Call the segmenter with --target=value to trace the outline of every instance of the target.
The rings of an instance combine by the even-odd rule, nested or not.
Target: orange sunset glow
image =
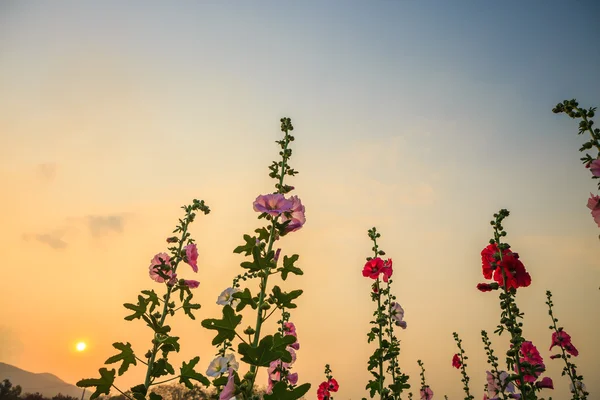
[[[197,280],[195,321],[179,312],[168,322],[182,349],[168,356],[175,368],[199,355],[196,371],[205,375],[218,350],[210,344],[216,333],[201,326],[203,320],[223,316],[218,298],[249,259],[232,251],[267,223],[252,206],[258,196],[273,193],[276,181],[269,177],[269,165],[279,160],[280,118],[290,117],[294,127],[290,165],[300,173],[285,178],[305,207],[306,224],[276,241],[282,257],[296,255],[303,274],[269,278],[269,287],[304,291],[290,311],[300,345],[293,368],[302,383],[313,385],[304,398],[315,400],[328,363],[339,385],[335,400],[369,398],[367,363],[377,344],[366,342],[376,304],[371,301],[372,279],[362,276],[365,258],[374,255],[367,230],[377,226],[378,244],[393,261],[393,290],[408,326],[396,331],[401,344],[399,363],[417,400],[421,384],[417,360],[422,360],[435,400],[465,398],[460,372],[451,363],[457,348],[452,333],[459,333],[466,353],[472,395],[481,400],[489,369],[480,331],[487,330],[504,370],[510,336],[493,334],[501,318],[497,292],[483,293],[475,288],[483,279],[481,253],[494,234],[490,221],[500,208],[511,210],[503,224],[507,239],[531,276],[531,286],[519,288],[515,299],[524,315],[524,336],[538,347],[555,388],[543,396],[569,400],[569,380],[561,376],[563,361],[550,359],[551,334],[545,290],[552,290],[555,314],[580,352],[574,359],[592,400],[600,398],[598,333],[600,329],[600,230],[586,205],[591,193],[598,194],[597,180],[582,164],[579,149],[590,136],[577,134],[578,121],[551,112],[556,103],[575,97],[583,107],[600,106],[599,5],[586,0],[578,7],[560,2],[371,1],[239,2],[40,2],[8,0],[0,3],[0,241],[2,248],[0,303],[0,362],[35,374],[49,373],[72,385],[84,378],[97,378],[107,359],[116,354],[113,342],[129,343],[141,359],[152,346],[153,332],[142,319],[127,321],[125,303],[135,303],[142,289],[164,294],[167,286],[150,278],[148,269],[156,253],[167,252],[184,205],[201,198],[212,210],[207,216],[199,212],[189,230],[198,248],[197,273],[182,262],[176,278]],[[147,367],[139,361],[114,382],[124,391],[145,381]],[[256,311],[246,307],[238,332],[255,325]],[[274,334],[279,313],[265,321],[262,334]],[[260,368],[255,384],[268,387],[267,368]],[[258,294],[258,279],[242,283]],[[249,367],[236,355],[242,377]],[[50,382],[30,390],[52,389]],[[71,396],[82,397],[81,387]]]

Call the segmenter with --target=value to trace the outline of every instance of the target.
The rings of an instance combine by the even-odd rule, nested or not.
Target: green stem
[[[396,379],[395,372],[396,367],[397,363],[397,356],[394,356],[391,361],[392,365],[391,373],[392,375],[392,384],[396,384],[395,377]],[[389,329],[389,333],[388,335],[390,340],[390,344],[394,343],[393,330],[393,325],[391,315],[388,315]],[[388,295],[388,307],[391,303],[391,296],[390,281],[388,281],[386,287]],[[394,399],[397,400],[399,399],[399,393],[393,392]]]
[[[178,376],[168,379],[165,380],[160,382],[154,383],[151,384],[154,385],[158,385],[174,380],[179,378],[181,376]]]
[[[379,379],[380,395],[380,399],[383,400],[383,384],[384,380],[383,369],[383,358],[381,353],[383,350],[383,340],[382,327],[379,323],[382,317],[381,308],[381,295],[379,290],[377,298],[378,310],[378,316],[377,320],[379,325],[378,334],[380,354],[379,359]],[[377,287],[379,287],[380,280],[378,275],[377,282]]]
[[[116,386],[113,383],[112,386],[113,387],[122,394],[122,395],[131,400],[133,400],[132,398],[122,391]]]

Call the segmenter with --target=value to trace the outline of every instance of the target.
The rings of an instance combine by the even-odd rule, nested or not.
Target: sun
[[[76,345],[76,350],[80,352],[84,351],[85,350],[87,346],[85,342],[78,342]]]

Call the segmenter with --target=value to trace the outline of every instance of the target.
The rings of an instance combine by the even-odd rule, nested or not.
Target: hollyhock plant
[[[406,329],[407,325],[403,319],[405,310],[396,301],[396,296],[391,294],[392,259],[384,261],[379,257],[386,254],[378,247],[377,240],[381,235],[377,232],[375,227],[368,231],[368,235],[373,243],[374,257],[367,258],[367,262],[362,271],[363,276],[375,280],[371,287],[371,300],[377,303],[377,307],[373,314],[375,320],[370,322],[373,326],[367,336],[369,344],[377,339],[379,346],[369,359],[368,369],[376,379],[371,379],[366,386],[369,391],[371,399],[378,392],[381,399],[390,399],[398,400],[403,390],[409,388],[408,381],[409,377],[401,371],[398,362],[398,358],[400,351],[400,342],[394,334],[394,325]],[[386,371],[391,375],[391,383],[385,388]],[[382,289],[380,275],[382,275],[383,282],[387,285]]]
[[[462,346],[462,341],[456,332],[453,332],[453,336],[459,350],[459,353],[455,354],[452,359],[452,366],[456,368],[461,370],[462,377],[461,382],[464,384],[463,389],[466,395],[465,400],[474,400],[474,396],[470,395],[469,383],[470,379],[466,372],[466,363],[465,363],[468,358],[465,354],[465,352]]]
[[[167,240],[173,247],[168,248],[170,255],[164,252],[156,254],[152,259],[149,269],[150,279],[161,284],[166,293],[159,296],[154,290],[143,290],[137,299],[137,304],[128,303],[123,306],[132,313],[125,320],[143,319],[152,331],[152,347],[143,355],[135,352],[130,343],[117,342],[112,346],[120,352],[106,360],[105,364],[121,363],[118,372],[119,376],[124,374],[132,365],[136,367],[138,360],[146,366],[144,382],[129,389],[135,399],[144,399],[153,385],[159,384],[158,378],[175,374],[175,367],[169,363],[169,353],[180,351],[179,336],[172,336],[171,328],[167,323],[167,318],[173,316],[180,308],[190,319],[195,319],[193,311],[201,307],[192,301],[193,295],[190,289],[197,288],[200,282],[193,280],[177,279],[177,269],[181,262],[192,264],[195,272],[197,268],[197,249],[187,229],[194,220],[198,211],[207,214],[211,211],[203,202],[195,199],[191,205],[183,206],[185,217],[180,221],[173,233],[182,234],[179,238]],[[116,371],[112,369],[100,368],[100,379],[83,379],[76,383],[81,388],[96,388],[89,399],[94,400],[102,394],[109,394],[111,386],[123,393],[124,392],[114,385]],[[205,386],[211,384],[204,375],[194,370],[200,359],[196,357],[188,362],[183,362],[178,375],[168,380],[177,379],[191,390],[194,386],[193,381],[199,382]],[[177,302],[182,303],[177,308]]]
[[[563,369],[562,375],[569,377],[574,400],[587,400],[587,392],[583,391],[574,391],[573,388],[578,387],[584,387],[583,382],[583,376],[576,373],[576,365],[571,361],[572,357],[575,357],[579,355],[578,351],[572,343],[571,336],[564,331],[563,328],[558,326],[558,318],[555,317],[553,309],[552,294],[550,291],[546,291],[547,300],[546,303],[549,309],[549,315],[552,321],[552,324],[549,328],[553,331],[549,350],[551,350],[557,346],[560,350],[560,354],[553,355],[550,359],[556,359],[561,358],[565,365]]]
[[[337,392],[339,388],[338,382],[334,379],[332,375],[332,371],[329,364],[326,364],[325,369],[326,381],[322,382],[319,386],[317,393],[317,400],[333,400],[332,392]]]
[[[425,375],[425,371],[424,366],[421,360],[417,360],[418,364],[421,369],[420,375],[421,377],[421,388],[419,394],[420,392],[420,400],[432,400],[434,395],[434,394],[431,388],[426,384]]]

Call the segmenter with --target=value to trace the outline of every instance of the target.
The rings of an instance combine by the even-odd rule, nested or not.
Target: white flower
[[[219,296],[217,300],[217,304],[222,306],[229,305],[233,307],[234,307],[238,300],[233,298],[232,295],[240,291],[239,289],[230,287],[230,288],[225,289]]]
[[[229,367],[236,371],[239,369],[239,364],[235,359],[235,355],[233,352],[225,357],[227,363]]]
[[[211,377],[217,377],[227,371],[227,359],[219,356],[214,359],[210,364],[207,370],[206,374]]]

